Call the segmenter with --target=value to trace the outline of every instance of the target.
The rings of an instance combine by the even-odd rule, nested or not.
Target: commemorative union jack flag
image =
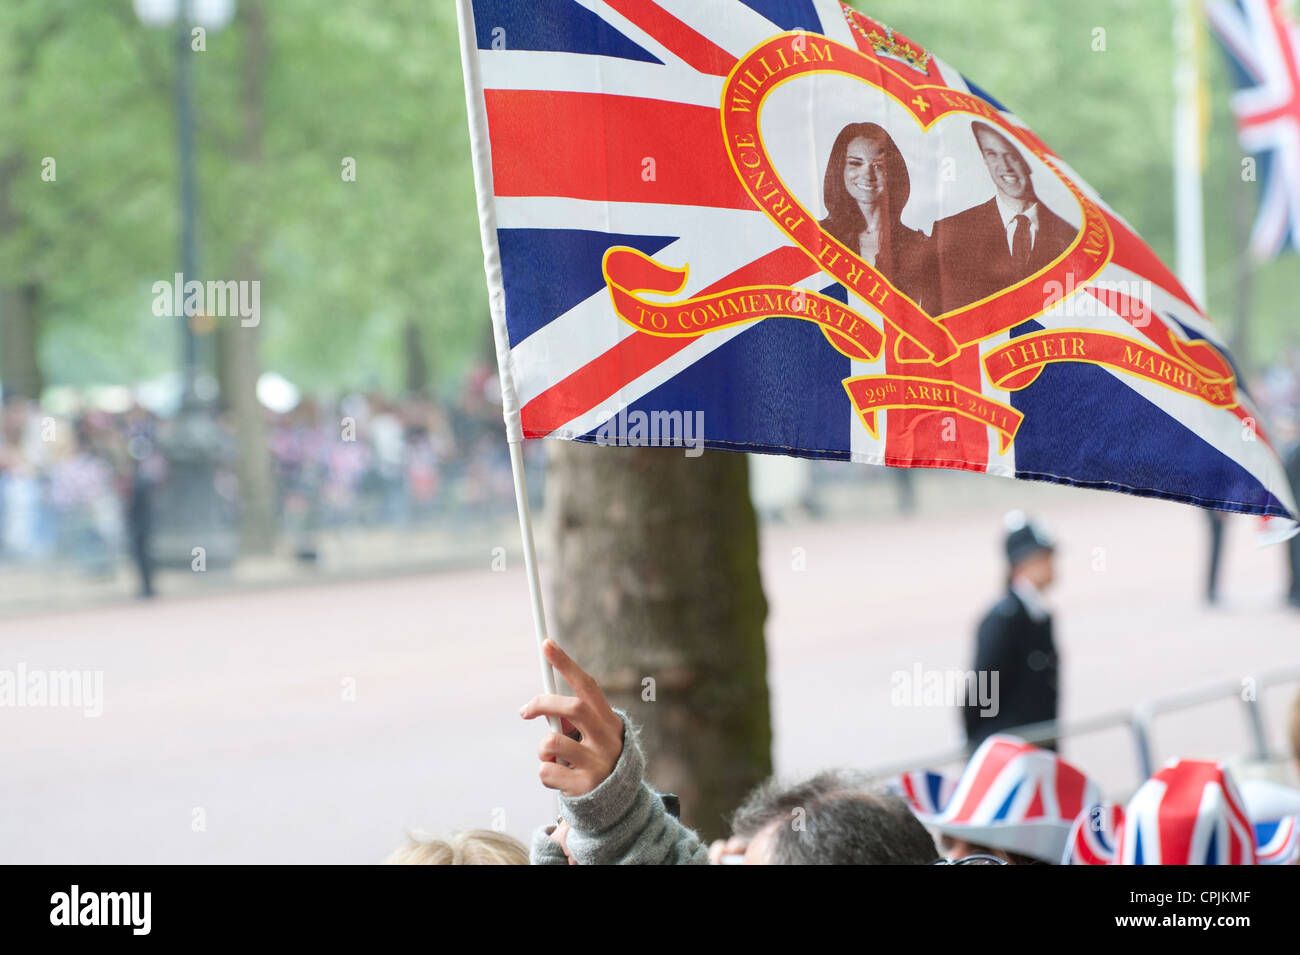
[[[1259,210],[1252,237],[1252,250],[1259,259],[1273,259],[1288,246],[1300,250],[1300,35],[1284,0],[1213,0],[1206,5],[1209,20],[1228,55],[1238,88],[1231,101],[1237,119],[1241,148],[1257,157],[1257,178],[1261,187]]]
[[[909,38],[833,0],[458,0],[463,61],[489,288],[509,440],[547,437],[602,444],[685,443],[679,430],[699,421],[702,447],[909,467],[951,468],[1134,493],[1224,510],[1289,518],[1296,510],[1283,470],[1216,328],[1134,230],[1003,104]]]

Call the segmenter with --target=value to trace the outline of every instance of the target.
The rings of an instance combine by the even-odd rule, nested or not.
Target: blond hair
[[[453,834],[449,839],[421,839],[413,836],[409,845],[395,850],[383,863],[390,865],[529,865],[529,851],[520,841],[505,833],[482,829],[472,829]]]

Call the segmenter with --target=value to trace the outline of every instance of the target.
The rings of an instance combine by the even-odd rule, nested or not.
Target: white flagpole
[[[541,648],[548,635],[531,518],[522,451],[522,440],[510,440],[509,447],[526,572],[528,581],[532,613],[539,654],[543,687],[546,693],[554,695],[557,691],[553,669],[542,653]],[[551,717],[551,724],[554,732],[562,732],[558,718]]]
[[[503,407],[533,620],[544,692],[557,693],[554,671],[542,652],[542,645],[548,637],[522,453],[523,436],[519,405],[513,379],[509,340],[506,328],[504,292],[493,201],[494,194],[491,170],[490,141],[483,103],[473,11],[469,0],[457,0],[457,12],[477,198],[489,299],[502,393]],[[549,719],[553,732],[562,732],[558,718]]]
[[[1173,117],[1173,150],[1177,271],[1179,279],[1198,306],[1205,310],[1207,305],[1201,152],[1200,75],[1198,40],[1200,0],[1172,0],[1174,11],[1173,33],[1175,57],[1173,79],[1176,100]]]

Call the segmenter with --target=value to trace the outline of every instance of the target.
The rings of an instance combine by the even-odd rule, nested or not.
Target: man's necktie
[[[1028,266],[1032,246],[1030,224],[1028,218],[1022,214],[1018,214],[1013,218],[1014,229],[1012,239],[1012,260],[1018,267],[1023,268]]]

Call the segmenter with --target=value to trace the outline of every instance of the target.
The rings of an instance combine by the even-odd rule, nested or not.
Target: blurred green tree
[[[280,372],[307,389],[337,392],[365,386],[400,392],[411,373],[409,347],[419,342],[431,387],[445,387],[476,355],[484,298],[453,4],[402,0],[361,0],[326,10],[302,0],[266,4],[261,151],[249,156],[242,74],[252,6],[243,3],[231,27],[207,36],[207,51],[195,54],[200,153],[201,257],[206,278],[242,276],[254,245],[265,318],[257,334],[260,366]],[[1,162],[0,167],[0,373],[11,387],[133,381],[176,368],[175,328],[150,312],[152,282],[173,275],[177,260],[170,34],[140,25],[126,0],[93,6],[69,0],[13,0],[0,15]],[[1086,6],[1005,0],[995,5],[873,0],[858,6],[934,51],[1011,107],[1136,227],[1168,262],[1173,256],[1171,156],[1172,16],[1169,4],[1135,0],[1099,0]],[[1223,57],[1207,43],[1212,106],[1206,189],[1210,311],[1231,328],[1237,312],[1241,250],[1231,216],[1236,205],[1256,202],[1251,187],[1239,187],[1240,153],[1227,103],[1230,87]],[[1300,276],[1289,257],[1256,269],[1249,356],[1263,361],[1296,336],[1288,305],[1300,292]],[[57,181],[41,180],[44,158],[57,161]]]
[[[445,383],[476,357],[485,301],[453,5],[406,0],[363,0],[326,11],[303,0],[281,0],[273,5],[241,2],[232,25],[206,35],[206,51],[193,53],[198,121],[201,278],[260,280],[264,318],[255,336],[260,366],[281,372],[304,388],[334,394],[359,387],[401,391],[409,372],[409,344],[423,342],[428,380]],[[0,373],[8,388],[131,382],[175,370],[179,351],[174,322],[152,315],[152,282],[171,279],[178,267],[171,31],[145,28],[125,0],[93,6],[71,0],[15,0],[0,13],[0,143],[0,306],[3,310]],[[248,43],[254,27],[263,46],[257,110],[250,109]],[[41,180],[43,158],[56,161],[57,179]]]

